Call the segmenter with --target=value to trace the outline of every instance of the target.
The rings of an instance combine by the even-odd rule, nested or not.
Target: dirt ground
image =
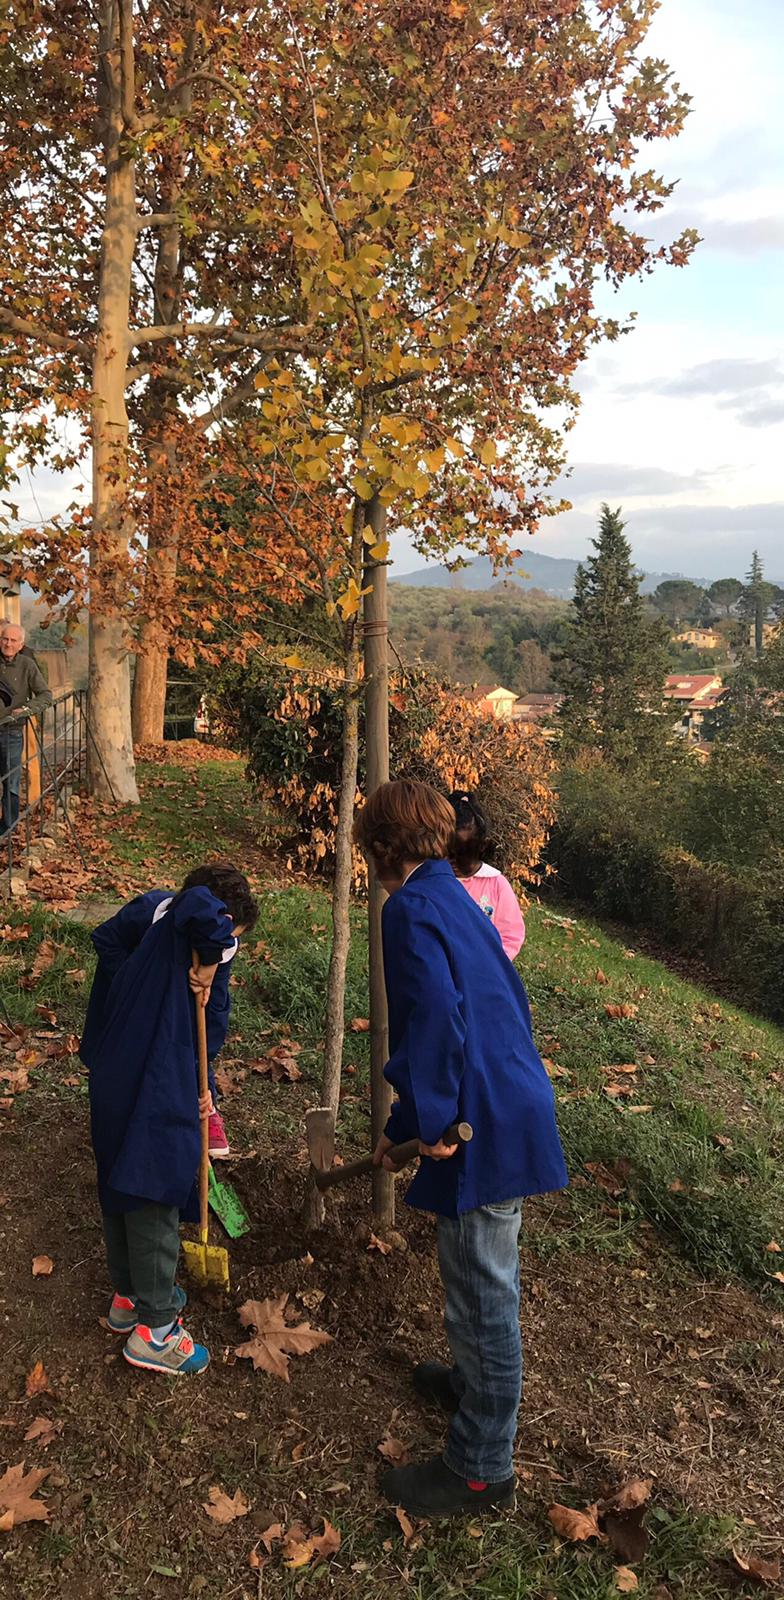
[[[99,1595],[243,1594],[250,1551],[269,1522],[351,1522],[383,1543],[401,1535],[377,1495],[378,1445],[387,1430],[420,1454],[438,1447],[443,1422],[412,1402],[410,1363],[444,1351],[432,1223],[399,1207],[405,1247],[386,1256],[371,1248],[361,1185],[331,1194],[326,1227],[308,1236],[299,1218],[306,1166],[296,1139],[238,1162],[229,1170],[253,1219],[252,1233],[231,1247],[234,1292],[230,1304],[192,1294],[188,1325],[211,1346],[213,1365],[203,1381],[168,1381],[135,1373],[121,1360],[119,1342],[98,1325],[109,1300],[83,1094],[58,1097],[35,1087],[22,1097],[2,1131],[0,1443],[5,1460],[51,1468],[43,1489],[51,1522],[19,1529],[0,1554],[0,1595],[93,1600]],[[518,1455],[518,1519],[542,1524],[553,1499],[580,1505],[638,1473],[654,1476],[656,1502],[749,1519],[756,1548],[775,1551],[783,1537],[782,1315],[744,1288],[700,1282],[663,1251],[652,1230],[634,1268],[561,1250],[545,1264],[529,1249],[524,1256],[523,1320],[528,1376]],[[334,1336],[332,1343],[292,1363],[288,1386],[229,1353],[244,1336],[234,1309],[243,1301],[286,1293],[298,1315]],[[202,1510],[210,1486],[242,1490],[252,1504],[250,1515],[217,1532]],[[558,1225],[559,1199],[530,1205],[526,1228],[539,1241]],[[62,1423],[62,1431],[46,1449],[23,1436],[37,1415]],[[51,1392],[25,1397],[26,1377],[37,1361],[43,1361]],[[357,1579],[347,1561],[328,1579],[335,1595],[354,1593]],[[56,1262],[52,1276],[31,1279],[31,1258],[44,1251]],[[220,1569],[219,1588],[201,1581]]]

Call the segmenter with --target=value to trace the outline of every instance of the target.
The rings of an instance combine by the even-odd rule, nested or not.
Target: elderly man
[[[22,654],[25,643],[25,630],[19,625],[6,623],[0,632],[0,778],[2,782],[2,815],[0,819],[0,835],[6,835],[18,821],[24,727],[25,718],[41,711],[52,702],[52,695],[37,664],[31,654]]]

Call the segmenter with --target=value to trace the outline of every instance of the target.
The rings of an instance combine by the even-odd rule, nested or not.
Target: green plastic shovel
[[[250,1231],[250,1223],[235,1189],[230,1184],[218,1181],[211,1163],[209,1173],[208,1201],[211,1208],[222,1224],[228,1236],[232,1239],[238,1239]]]

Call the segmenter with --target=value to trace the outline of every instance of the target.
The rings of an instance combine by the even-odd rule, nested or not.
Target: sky
[[[698,579],[745,575],[753,548],[759,549],[769,577],[784,584],[784,264],[784,0],[664,0],[648,37],[648,53],[663,57],[694,101],[685,131],[678,139],[646,146],[645,165],[657,167],[678,185],[667,208],[649,223],[658,238],[670,240],[685,226],[696,227],[704,241],[685,270],[661,266],[653,275],[614,294],[605,287],[599,307],[607,315],[638,314],[634,330],[615,344],[597,347],[576,381],[583,401],[578,423],[569,437],[570,476],[555,488],[573,502],[573,510],[545,522],[531,545],[544,554],[581,558],[588,554],[602,500],[622,506],[636,562],[647,571],[679,572]],[[73,488],[44,473],[23,481],[17,498],[23,519],[36,519],[66,508]],[[396,572],[404,573],[422,565],[403,532],[391,542]]]
[[[697,578],[745,575],[753,548],[758,548],[771,580],[784,582],[784,247],[784,0],[664,0],[648,37],[647,53],[665,58],[694,103],[684,134],[646,147],[645,162],[679,183],[667,207],[649,227],[662,241],[676,237],[683,227],[696,227],[704,241],[685,270],[662,266],[650,278],[601,295],[604,314],[637,313],[636,329],[614,344],[597,347],[576,381],[582,396],[580,419],[569,437],[570,478],[558,485],[575,509],[545,522],[531,546],[543,554],[581,558],[587,554],[602,500],[622,506],[635,559],[646,571],[673,571]],[[402,534],[392,544],[399,571],[423,565]]]

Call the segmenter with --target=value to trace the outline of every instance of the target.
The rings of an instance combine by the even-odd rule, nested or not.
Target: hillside
[[[496,1600],[615,1600],[621,1571],[633,1566],[639,1600],[717,1600],[747,1592],[733,1549],[773,1564],[783,1536],[784,1406],[780,1336],[784,1299],[775,1274],[784,1237],[781,1197],[784,1037],[581,920],[532,906],[522,962],[539,1042],[554,1080],[572,1187],[528,1206],[522,1278],[527,1387],[518,1451],[518,1509],[486,1525],[401,1527],[374,1492],[380,1442],[389,1434],[417,1455],[439,1446],[441,1421],[412,1402],[410,1362],[443,1351],[432,1223],[399,1207],[399,1242],[384,1255],[370,1236],[368,1186],[333,1191],[326,1227],[306,1236],[299,1217],[306,1171],[303,1110],[316,1101],[330,907],[323,889],[292,880],[255,845],[256,808],[237,763],[184,749],[179,764],[142,767],[144,810],[77,809],[89,870],[65,858],[41,886],[48,903],[6,909],[0,993],[6,1011],[2,1255],[4,1462],[49,1472],[40,1489],[50,1520],[5,1533],[0,1595],[148,1600],[286,1600],[328,1592],[338,1600],[452,1600],[473,1590]],[[107,1285],[89,1146],[85,1074],[71,1051],[82,1018],[92,959],[88,927],[99,897],[180,881],[185,868],[218,847],[248,866],[263,896],[261,925],[240,958],[233,1031],[224,1063],[225,1116],[235,1154],[228,1170],[251,1215],[252,1233],[230,1247],[234,1292],[228,1304],[190,1288],[189,1326],[212,1347],[213,1365],[204,1380],[167,1382],[129,1371],[98,1319],[107,1309]],[[291,1362],[288,1385],[236,1358],[242,1301],[286,1294],[294,1321],[311,1320],[332,1342]],[[578,1509],[637,1477],[653,1480],[646,1538],[616,1529],[614,1546],[558,1540],[546,1516],[553,1500]],[[368,1147],[367,1034],[348,1030],[338,1144],[347,1155]],[[287,1569],[273,1526],[321,1528],[324,1517],[340,1532],[341,1547],[325,1566]],[[356,906],[346,1018],[366,1015],[367,981],[363,908]],[[212,1488],[245,1495],[250,1512],[220,1527],[204,1511]],[[44,1251],[53,1261],[52,1275],[32,1278],[30,1261]]]
[[[423,589],[395,585],[390,588],[390,634],[393,647],[403,662],[421,661],[458,683],[498,681],[518,693],[543,691],[552,687],[551,649],[559,640],[568,605],[539,591],[524,592],[505,585],[484,593],[430,587]]]
[[[550,556],[525,548],[519,561],[509,574],[504,576],[504,583],[523,590],[538,589],[555,598],[570,599],[573,593],[578,561]],[[499,584],[499,575],[495,574],[490,558],[478,555],[455,573],[443,565],[426,566],[393,579],[395,585],[420,588],[443,588],[459,591],[484,592]],[[684,576],[678,572],[645,573],[641,588],[642,594],[651,594],[662,581]],[[709,581],[695,577],[694,582],[703,588]]]

